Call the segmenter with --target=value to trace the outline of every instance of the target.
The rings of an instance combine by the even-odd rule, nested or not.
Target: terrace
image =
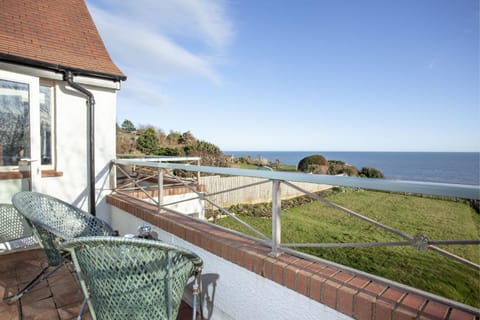
[[[37,286],[20,300],[17,304],[9,305],[5,303],[0,303],[0,319],[10,320],[11,319],[61,320],[76,319],[81,307],[83,299],[83,295],[74,271],[67,264],[45,281]],[[23,285],[31,280],[32,274],[37,274],[40,270],[42,264],[47,264],[42,249],[34,249],[26,251],[20,251],[1,256],[0,273],[0,284],[1,282],[0,294],[4,297],[12,295]],[[181,304],[177,320],[183,320],[192,319],[192,309],[185,303]],[[81,319],[87,320],[91,319],[88,308]]]
[[[329,261],[315,257],[294,249],[304,247],[343,247],[412,246],[423,250],[427,249],[449,258],[478,272],[478,265],[443,249],[445,245],[479,245],[479,239],[430,240],[425,237],[413,236],[370,219],[318,196],[315,192],[333,186],[351,187],[385,191],[474,199],[479,199],[480,187],[367,179],[199,166],[197,158],[151,158],[147,159],[117,159],[113,161],[111,176],[119,175],[106,198],[106,209],[96,214],[122,233],[137,233],[137,227],[146,223],[151,225],[160,240],[187,248],[197,253],[204,261],[202,301],[203,314],[205,319],[243,319],[247,318],[274,319],[479,319],[479,312],[477,308]],[[343,212],[403,238],[404,241],[384,243],[282,243],[282,216],[281,199],[296,197],[304,193]],[[58,276],[67,277],[68,281],[53,278],[49,294],[28,293],[16,306],[1,305],[0,318],[17,318],[20,313],[24,319],[41,319],[40,314],[48,303],[58,319],[68,319],[75,315],[81,301],[74,277],[66,270]],[[225,208],[240,201],[252,202],[251,193],[256,195],[257,201],[270,201],[272,205],[272,235],[266,235],[241,221],[239,223],[249,230],[250,235],[223,228],[208,221],[205,213],[213,210],[223,215],[236,217]],[[37,251],[1,255],[3,298],[15,291],[14,274],[18,283],[24,281],[30,267],[37,265],[42,253]],[[185,291],[181,317],[192,301],[189,291]],[[32,262],[24,261],[22,255],[28,254]],[[26,264],[26,269],[17,269]]]

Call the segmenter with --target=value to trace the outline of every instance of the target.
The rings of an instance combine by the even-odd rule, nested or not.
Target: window
[[[29,131],[30,127],[29,94],[29,84],[5,80],[0,80],[0,165],[8,167],[14,166],[18,166],[20,159],[30,157],[30,136]]]
[[[53,136],[52,132],[53,124],[53,106],[52,102],[53,94],[52,96],[53,87],[49,85],[40,84],[40,126],[41,148],[40,152],[41,156],[41,165],[53,165]]]
[[[31,115],[30,104],[30,87],[28,83],[24,83],[0,79],[0,168],[11,170],[17,170],[21,159],[27,159],[31,158],[30,119]],[[39,112],[40,136],[39,145],[33,146],[40,149],[41,165],[48,169],[53,168],[54,160],[54,106],[53,84],[41,83],[39,89]]]

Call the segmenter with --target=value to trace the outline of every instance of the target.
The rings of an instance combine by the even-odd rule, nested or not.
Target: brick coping
[[[401,288],[387,285],[364,276],[360,276],[333,266],[284,253],[277,257],[272,257],[267,254],[272,250],[261,243],[216,227],[205,222],[169,212],[156,213],[157,208],[145,202],[115,194],[107,196],[107,203],[118,208],[195,245],[261,276],[275,282],[356,319],[368,320],[427,319],[452,320],[479,320],[480,316],[479,312],[453,307],[420,294],[408,292]]]

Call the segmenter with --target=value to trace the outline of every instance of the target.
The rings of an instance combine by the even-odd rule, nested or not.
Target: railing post
[[[200,185],[200,171],[197,171],[197,184]],[[197,160],[197,166],[200,166],[200,160]]]
[[[278,249],[281,243],[281,199],[280,180],[272,180],[272,250],[269,255],[275,257],[277,257],[280,253]]]
[[[110,188],[114,191],[116,191],[117,187],[117,166],[115,162],[113,162],[111,163],[110,172]]]
[[[163,205],[164,190],[163,189],[163,170],[162,168],[158,168],[158,212],[159,214]]]
[[[201,209],[200,210],[199,216],[198,218],[202,220],[205,220],[205,192],[199,192],[199,197]]]

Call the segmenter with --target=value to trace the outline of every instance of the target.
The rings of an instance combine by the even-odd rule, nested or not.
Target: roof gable
[[[13,61],[22,61],[35,65],[37,61],[39,66],[55,66],[59,68],[72,69],[83,71],[88,74],[119,80],[127,79],[122,72],[112,61],[107,51],[84,1],[80,0],[0,0],[0,60]]]

